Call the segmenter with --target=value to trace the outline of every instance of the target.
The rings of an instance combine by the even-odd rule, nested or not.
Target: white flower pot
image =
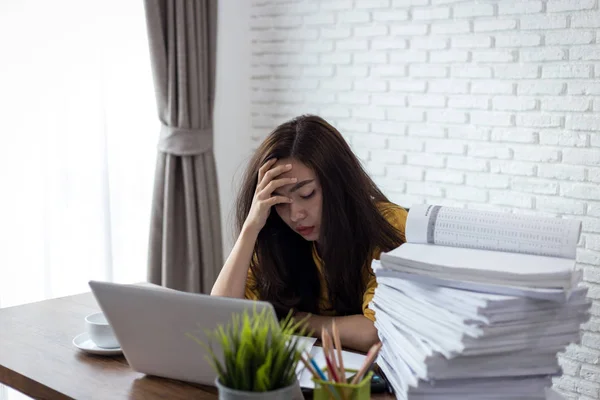
[[[297,382],[287,387],[267,392],[258,392],[242,391],[229,388],[221,384],[217,378],[215,381],[219,394],[219,400],[254,400],[258,399],[263,400],[288,400],[296,398],[300,390]]]

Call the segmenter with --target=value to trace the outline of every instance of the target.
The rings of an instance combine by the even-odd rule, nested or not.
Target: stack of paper
[[[452,209],[425,207],[413,207],[410,212],[407,223],[407,244],[381,256],[381,262],[373,261],[373,269],[379,283],[370,307],[376,312],[376,324],[383,346],[378,362],[394,389],[397,399],[544,399],[552,377],[561,372],[555,355],[569,344],[579,341],[579,326],[587,320],[591,302],[586,299],[586,289],[577,286],[582,276],[575,269],[574,255],[580,228],[576,221],[546,219]]]

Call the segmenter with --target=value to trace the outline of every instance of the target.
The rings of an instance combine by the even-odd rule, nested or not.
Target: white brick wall
[[[554,385],[570,399],[600,399],[600,185],[600,57],[600,9],[597,0],[353,0],[258,0],[253,2],[251,28],[253,125],[250,133],[256,145],[277,123],[302,113],[318,113],[339,128],[375,179],[394,202],[405,205],[428,202],[463,207],[511,211],[580,218],[584,227],[577,258],[594,302],[591,321],[582,327],[582,344],[570,346],[559,358],[565,374]]]

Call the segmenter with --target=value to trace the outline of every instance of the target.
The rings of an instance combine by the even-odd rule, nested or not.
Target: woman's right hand
[[[278,159],[271,159],[264,164],[259,170],[258,175],[258,182],[250,210],[244,225],[258,233],[265,225],[272,206],[283,203],[291,203],[292,199],[285,196],[277,195],[273,195],[273,192],[280,187],[297,182],[297,178],[282,178],[276,179],[279,175],[292,169],[292,164],[280,165],[276,167],[272,168]]]

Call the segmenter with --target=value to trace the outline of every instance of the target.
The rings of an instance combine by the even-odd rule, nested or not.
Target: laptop
[[[122,348],[124,355],[132,369],[145,374],[214,386],[216,374],[205,358],[206,353],[205,348],[185,334],[189,332],[206,343],[205,330],[213,331],[218,325],[226,325],[230,323],[233,314],[256,309],[259,313],[264,309],[276,319],[276,315],[272,305],[267,302],[220,297],[182,292],[151,284],[133,285],[120,284],[97,281],[90,281],[89,285],[100,307],[110,324]],[[220,348],[216,344],[212,346],[216,353],[220,353]]]

